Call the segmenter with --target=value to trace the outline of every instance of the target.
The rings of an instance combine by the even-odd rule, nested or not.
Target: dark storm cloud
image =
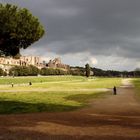
[[[140,0],[27,0],[29,1],[23,0],[0,0],[0,2],[8,2],[17,4],[22,7],[25,7],[31,10],[34,15],[39,17],[47,32],[47,36],[46,36],[33,46],[35,48],[39,50],[38,45],[43,48],[40,49],[44,54],[43,47],[47,47],[52,52],[59,54],[65,54],[72,53],[72,54],[81,52],[88,52],[92,55],[102,55],[106,56],[111,55],[119,56],[129,58],[127,57],[134,58],[139,58],[140,46],[139,48],[140,42]]]

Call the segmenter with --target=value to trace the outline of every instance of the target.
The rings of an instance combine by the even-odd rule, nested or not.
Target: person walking
[[[11,86],[14,87],[14,85],[15,84],[11,83]]]
[[[32,85],[32,82],[29,82],[29,85]]]
[[[117,93],[116,85],[115,87],[114,85],[113,92],[115,96]]]

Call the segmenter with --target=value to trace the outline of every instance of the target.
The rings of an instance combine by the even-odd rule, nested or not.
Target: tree
[[[86,77],[89,77],[90,75],[90,68],[89,64],[86,64],[85,67],[86,73]]]
[[[4,76],[4,72],[0,67],[0,76]]]
[[[39,74],[39,70],[36,66],[30,65],[29,67],[28,65],[29,71],[29,75],[32,76],[37,76]]]
[[[29,74],[29,67],[23,66],[14,66],[16,67],[12,67],[9,71],[9,75],[12,76],[13,76],[14,73],[14,76],[28,76]]]
[[[140,68],[136,68],[134,71],[134,77],[139,77],[140,75]]]
[[[15,56],[18,54],[20,54],[20,50],[21,48],[25,49],[35,42],[39,40],[44,34],[45,32],[43,28],[43,27],[38,20],[38,18],[34,17],[30,12],[30,11],[24,8],[18,8],[17,6],[9,4],[4,5],[0,4],[0,55],[11,56]]]
[[[65,75],[69,74],[69,73],[65,71],[60,69],[47,68],[43,68],[40,70],[40,74],[43,75]]]

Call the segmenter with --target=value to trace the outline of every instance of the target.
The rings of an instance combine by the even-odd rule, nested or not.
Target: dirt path
[[[62,89],[56,89],[58,90],[54,89],[56,90],[52,89],[48,89],[38,88],[36,89],[29,89],[25,90],[27,89],[21,90],[14,89],[10,90],[9,89],[7,90],[0,90],[0,93],[7,93],[8,92],[13,93],[22,92],[20,93],[27,92],[36,92],[43,91],[41,92],[51,91],[55,92],[56,91],[61,91],[59,92],[64,91],[66,92],[71,91],[78,91],[83,92],[87,91],[91,91],[95,92],[93,91],[105,92],[110,91],[109,87],[107,90],[107,88],[103,88],[89,89],[68,89],[70,90],[66,89],[68,90]]]
[[[83,109],[78,111],[71,112],[55,113],[37,113],[33,114],[15,115],[0,115],[0,140],[140,140],[140,103],[137,102],[135,98],[134,91],[133,87],[127,79],[123,81],[123,86],[117,89],[117,95],[110,95],[109,97],[93,101],[93,102],[90,108]]]

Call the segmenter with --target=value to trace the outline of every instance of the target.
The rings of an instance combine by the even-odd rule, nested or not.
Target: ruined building
[[[55,58],[54,60],[50,60],[48,64],[47,63],[47,67],[54,68],[59,68],[67,70],[70,68],[69,65],[64,64],[62,63],[60,58]]]
[[[11,57],[0,57],[0,69],[1,67],[4,71],[8,72],[11,67],[16,66],[24,66],[33,65],[39,68],[42,68],[43,66],[43,65],[40,60],[40,57],[34,56],[21,56],[20,59],[15,59]]]
[[[0,68],[1,68],[6,72],[8,73],[9,69],[14,66],[27,66],[31,65],[35,66],[40,69],[45,67],[48,68],[46,67],[53,68],[60,68],[66,70],[70,69],[69,68],[69,65],[63,64],[61,63],[61,59],[59,58],[55,58],[54,60],[50,60],[49,63],[46,64],[46,62],[41,60],[41,57],[35,56],[21,56],[20,59],[15,59],[11,57],[0,57]]]

